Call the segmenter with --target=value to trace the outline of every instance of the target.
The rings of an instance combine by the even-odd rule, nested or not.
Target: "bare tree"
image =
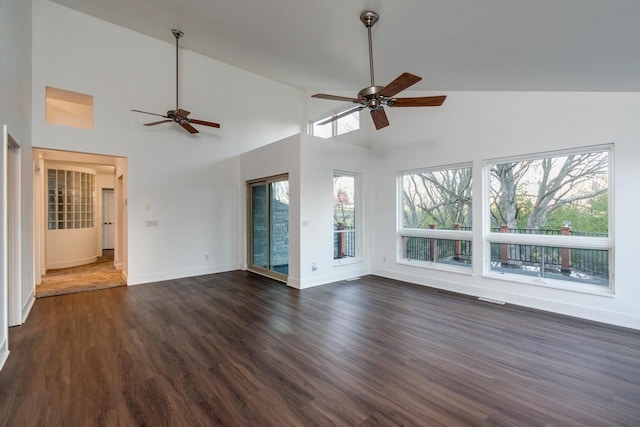
[[[440,171],[431,171],[405,175],[403,186],[404,224],[409,227],[425,228],[430,223],[435,223],[441,228],[448,228],[457,223],[471,225],[471,186],[472,172],[471,168],[459,168]]]
[[[521,208],[518,204],[518,197],[517,190],[521,181],[531,166],[531,161],[516,162],[498,164],[491,167],[491,174],[496,178],[499,185],[490,185],[490,193],[492,202],[491,211],[492,222],[497,225],[506,225],[510,228],[516,228],[516,222]]]
[[[491,209],[492,221],[495,226],[506,225],[510,228],[517,228],[517,219],[523,210],[525,202],[530,206],[526,228],[537,229],[543,226],[554,211],[568,205],[574,205],[607,192],[608,160],[606,151],[547,158],[537,160],[496,164],[491,167],[492,182],[490,188],[492,205]]]

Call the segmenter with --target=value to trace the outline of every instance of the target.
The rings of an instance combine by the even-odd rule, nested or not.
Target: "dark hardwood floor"
[[[0,375],[0,426],[84,426],[101,425],[196,426],[200,425],[295,426],[329,425],[362,426],[396,425],[611,426],[640,426],[640,332],[509,306],[498,306],[461,296],[373,276],[299,291],[263,277],[245,272],[232,272],[37,300],[25,325],[10,329],[10,356]]]

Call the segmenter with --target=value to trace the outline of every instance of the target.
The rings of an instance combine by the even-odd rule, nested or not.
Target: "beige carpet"
[[[121,286],[125,286],[126,284],[121,271],[116,270],[113,264],[113,251],[103,251],[103,256],[98,258],[96,262],[91,264],[80,266],[61,269],[48,270],[46,275],[42,276],[42,281],[41,285],[36,286],[36,296],[37,298],[103,289]]]

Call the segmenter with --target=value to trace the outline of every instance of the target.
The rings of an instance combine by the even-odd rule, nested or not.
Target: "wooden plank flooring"
[[[302,426],[323,425],[366,426],[409,425],[462,426],[640,426],[640,332],[508,306],[498,306],[461,296],[373,276],[299,291],[248,272],[232,272],[130,287],[38,299],[25,325],[10,329],[10,356],[0,375],[0,425],[5,426],[199,426]]]

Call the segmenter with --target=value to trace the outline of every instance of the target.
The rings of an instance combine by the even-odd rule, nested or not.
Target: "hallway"
[[[121,286],[126,286],[126,282],[122,275],[122,271],[118,270],[113,266],[114,258],[114,250],[103,250],[103,257],[99,257],[95,263],[74,267],[60,269],[48,270],[46,275],[42,276],[42,283],[36,287],[36,298],[90,291],[95,290],[111,288]]]

